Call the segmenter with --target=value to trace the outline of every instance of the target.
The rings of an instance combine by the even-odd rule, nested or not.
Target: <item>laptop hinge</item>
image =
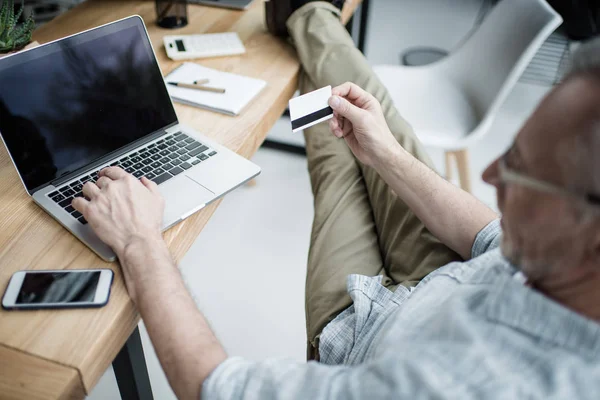
[[[46,186],[51,185],[56,187],[61,185],[88,171],[91,171],[110,161],[118,158],[125,154],[134,150],[139,147],[141,147],[145,144],[159,138],[159,137],[179,131],[179,123],[177,122],[156,132],[146,136],[105,156],[97,160],[58,178],[46,185],[37,189],[36,191]]]
[[[178,122],[177,124],[173,125],[168,128],[165,129],[166,134],[173,134],[178,132],[182,130],[182,128]]]

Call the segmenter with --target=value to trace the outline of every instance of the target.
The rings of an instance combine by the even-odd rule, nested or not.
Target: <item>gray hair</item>
[[[568,71],[568,77],[583,74],[592,76],[600,80],[600,38],[596,38],[584,43],[572,54],[571,65]]]
[[[596,195],[600,195],[600,111],[597,120],[589,131],[583,133],[576,140],[576,148],[569,151],[570,164],[577,166],[578,173],[574,176],[570,177],[571,182],[576,185],[578,183],[583,184],[589,188]],[[565,77],[565,81],[576,77],[587,77],[600,82],[600,38],[595,38],[580,45],[572,54],[570,66]],[[563,164],[567,161],[563,159]]]

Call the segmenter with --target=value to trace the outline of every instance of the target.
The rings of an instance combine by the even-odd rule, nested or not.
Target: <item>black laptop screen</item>
[[[177,118],[140,18],[132,17],[117,23],[0,60],[0,133],[28,190],[33,190],[139,139],[176,122]]]

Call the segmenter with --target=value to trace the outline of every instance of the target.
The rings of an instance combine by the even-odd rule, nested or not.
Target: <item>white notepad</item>
[[[266,85],[265,81],[234,74],[223,72],[193,63],[184,63],[165,78],[165,82],[192,83],[197,80],[210,79],[209,83],[205,85],[225,89],[226,93],[216,93],[178,87],[167,84],[168,91],[174,101],[230,115],[238,115],[262,90]]]

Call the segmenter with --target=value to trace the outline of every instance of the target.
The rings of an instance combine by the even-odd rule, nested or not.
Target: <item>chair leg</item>
[[[458,169],[460,184],[461,188],[467,192],[471,193],[471,184],[469,162],[469,157],[467,148],[459,151],[453,152],[456,159]]]
[[[449,151],[445,152],[445,176],[446,180],[451,181],[453,178],[453,174],[452,161],[453,153]]]

